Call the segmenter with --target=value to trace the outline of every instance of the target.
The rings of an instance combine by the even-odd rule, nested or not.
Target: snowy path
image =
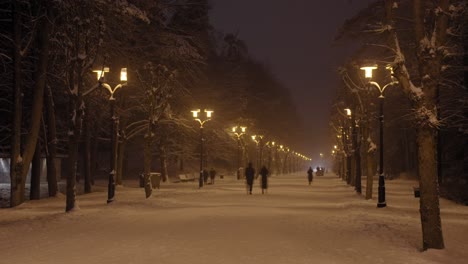
[[[107,194],[103,188],[98,192],[77,197],[81,210],[68,214],[64,213],[64,197],[28,202],[15,209],[0,209],[0,245],[2,249],[0,263],[65,263],[70,264],[87,263],[111,264],[130,263],[257,263],[464,263],[468,256],[468,207],[441,200],[444,234],[447,249],[419,252],[421,241],[420,221],[418,211],[418,199],[414,198],[411,187],[416,183],[411,181],[395,180],[386,182],[388,207],[377,209],[375,200],[366,201],[334,175],[329,174],[322,177],[315,177],[312,186],[307,186],[305,175],[272,176],[268,195],[261,195],[257,181],[252,195],[246,195],[243,182],[232,179],[217,180],[216,184],[199,190],[196,183],[166,183],[151,199],[145,200],[143,190],[138,188],[117,188],[116,202],[109,206],[105,204]]]

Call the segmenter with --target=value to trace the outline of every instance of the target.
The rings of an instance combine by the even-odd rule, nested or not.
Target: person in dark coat
[[[252,194],[252,190],[255,173],[255,169],[252,167],[252,163],[250,162],[249,161],[248,166],[245,170],[245,174],[247,186],[247,190],[248,194]]]
[[[313,180],[313,170],[310,166],[307,172],[308,176],[309,185],[311,185],[311,183]]]
[[[216,176],[216,172],[213,167],[212,169],[211,167],[210,173],[209,171],[210,177],[210,184],[214,184],[215,176]]]
[[[268,176],[269,172],[267,168],[264,166],[263,166],[260,171],[261,178],[261,182],[262,194],[266,193],[268,186]]]

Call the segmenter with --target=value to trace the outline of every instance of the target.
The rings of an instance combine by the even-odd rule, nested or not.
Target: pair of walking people
[[[252,162],[249,162],[247,168],[245,169],[245,173],[247,188],[247,192],[248,194],[252,194],[252,192],[253,184],[255,176],[255,170],[252,166]],[[268,176],[269,172],[267,168],[264,166],[260,169],[261,181],[262,194],[266,193],[268,186]]]

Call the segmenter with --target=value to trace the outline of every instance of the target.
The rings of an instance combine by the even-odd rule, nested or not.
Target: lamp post
[[[274,171],[275,170],[271,167],[273,159],[272,152],[272,148],[275,147],[275,142],[273,141],[271,141],[266,144],[268,146],[269,152],[268,157],[268,161],[267,165],[269,170],[270,170],[270,174],[272,175]]]
[[[324,163],[323,159],[324,155],[323,153],[319,153],[320,159],[320,164],[321,162],[320,167],[324,167]]]
[[[202,120],[200,115],[198,114],[202,111],[199,109],[191,111],[193,115],[194,120],[199,122],[200,126],[200,167],[199,184],[199,188],[203,187],[204,180],[203,177],[203,140],[204,142],[203,133],[203,126],[206,122],[211,120],[212,114],[215,111],[205,109],[203,110],[206,114],[206,119]]]
[[[258,176],[259,172],[259,167],[263,165],[261,163],[260,165],[262,158],[262,149],[261,142],[263,138],[263,135],[253,135],[251,136],[252,140],[256,143],[256,153],[255,151],[256,157],[255,156],[256,162],[256,173]]]
[[[117,136],[119,121],[115,111],[115,100],[114,93],[120,88],[127,85],[127,68],[121,68],[120,79],[121,83],[117,85],[113,88],[104,81],[105,73],[109,72],[109,68],[104,66],[102,70],[95,70],[97,77],[100,87],[103,87],[109,91],[110,95],[109,99],[111,116],[111,150],[110,167],[110,171],[108,181],[108,196],[107,203],[114,202],[115,188],[116,161],[117,151]]]
[[[237,138],[238,147],[237,158],[237,179],[240,180],[241,176],[240,168],[241,166],[241,136],[245,134],[246,130],[246,127],[244,126],[234,126],[232,129],[232,131]]]
[[[369,84],[376,87],[380,91],[379,100],[380,104],[379,105],[379,124],[380,122],[379,129],[380,144],[379,157],[379,171],[378,194],[378,202],[377,207],[379,208],[386,207],[385,190],[384,167],[384,144],[383,137],[384,131],[383,133],[384,117],[384,97],[383,93],[387,87],[398,83],[398,81],[394,80],[392,75],[392,80],[390,83],[386,84],[382,87],[375,81],[371,81],[374,69],[375,70],[379,67],[375,66],[366,66],[361,68],[365,73],[365,78],[369,79]],[[390,71],[391,75],[393,73],[391,67],[385,67]]]

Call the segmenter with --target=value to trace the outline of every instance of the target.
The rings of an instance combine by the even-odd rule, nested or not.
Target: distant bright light
[[[99,70],[94,70],[93,73],[94,71],[97,75],[97,80],[99,81],[101,77],[104,77],[105,73],[109,72],[109,67],[105,67],[104,66],[103,71]]]
[[[120,79],[122,82],[126,82],[127,80],[127,68],[122,68],[121,71]]]
[[[210,118],[212,117],[212,113],[215,112],[211,110],[207,110],[205,109],[204,111],[209,119]]]
[[[364,70],[365,74],[365,78],[371,79],[372,77],[372,71],[378,68],[376,67],[378,66],[364,66],[366,67],[362,67],[359,69]]]
[[[352,113],[350,109],[349,108],[345,108],[347,109],[343,109],[347,112],[346,113],[347,116],[351,116]]]
[[[200,109],[196,109],[198,110],[192,110],[191,112],[193,113],[193,117],[196,118],[198,117],[198,113],[200,112]]]

